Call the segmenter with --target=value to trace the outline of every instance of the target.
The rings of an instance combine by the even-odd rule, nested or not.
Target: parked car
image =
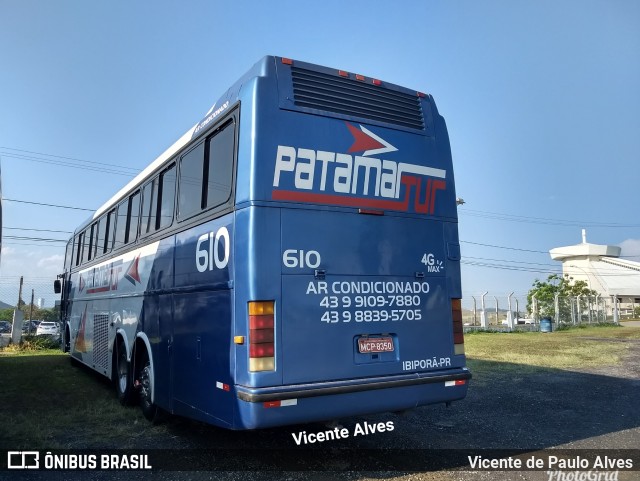
[[[12,324],[10,322],[6,321],[0,321],[0,333],[11,333],[12,328]]]
[[[35,334],[39,324],[42,322],[40,321],[35,320],[29,321],[27,320],[23,322],[22,331],[23,333],[27,333],[31,332],[31,334]]]
[[[36,330],[36,335],[45,335],[60,336],[60,330],[59,326],[57,322],[43,321],[38,326]]]

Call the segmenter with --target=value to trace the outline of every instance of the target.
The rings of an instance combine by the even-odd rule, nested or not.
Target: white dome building
[[[621,248],[617,246],[591,244],[586,242],[586,231],[582,229],[582,243],[576,245],[556,248],[550,250],[551,259],[562,262],[563,274],[571,277],[575,280],[582,280],[587,282],[587,286],[605,298],[618,298],[623,314],[632,312],[636,305],[640,305],[640,262],[620,259]]]

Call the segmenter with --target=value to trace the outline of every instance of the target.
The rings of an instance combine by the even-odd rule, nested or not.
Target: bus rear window
[[[203,208],[202,201],[203,166],[204,162],[204,141],[195,148],[182,157],[180,164],[178,209],[180,219],[184,219],[200,211]]]
[[[233,158],[235,137],[234,132],[233,123],[229,123],[221,130],[209,139],[208,152],[208,161],[206,167],[208,171],[206,176],[207,182],[206,198],[204,203],[206,207],[213,207],[225,203],[229,198],[231,191]]]
[[[216,207],[225,204],[230,198],[233,180],[233,164],[235,148],[235,122],[231,120],[217,130],[203,142],[183,156],[180,162],[178,206],[178,217],[182,220],[190,217],[204,210]]]

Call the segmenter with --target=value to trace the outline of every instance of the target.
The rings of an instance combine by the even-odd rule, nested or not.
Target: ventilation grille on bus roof
[[[363,83],[359,81],[334,76],[314,71],[293,67],[292,71],[294,94],[294,103],[298,106],[316,109],[398,125],[414,129],[424,130],[424,123],[421,105],[417,96]]]

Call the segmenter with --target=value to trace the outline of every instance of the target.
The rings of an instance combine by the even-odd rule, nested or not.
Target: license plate
[[[358,348],[360,353],[370,353],[393,352],[394,348],[393,339],[390,337],[369,337],[365,338],[358,338]]]

